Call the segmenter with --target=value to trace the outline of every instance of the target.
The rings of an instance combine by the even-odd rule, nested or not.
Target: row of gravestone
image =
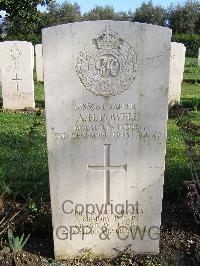
[[[34,47],[31,43],[23,41],[7,41],[0,43],[0,80],[2,87],[3,107],[7,109],[23,109],[29,107],[35,108],[34,93],[34,82],[33,78],[34,62]],[[42,45],[35,45],[36,61],[36,65],[37,81],[43,81],[43,64],[42,49]]]
[[[9,109],[23,109],[27,107],[35,107],[34,96],[33,70],[34,62],[34,49],[31,43],[25,42],[15,41],[6,42],[0,43],[0,47],[1,61],[0,63],[1,67],[0,72],[2,77],[3,97],[3,104],[4,108]],[[185,57],[185,46],[180,43],[171,43],[170,77],[169,86],[169,90],[168,94],[169,106],[176,102],[180,102],[181,88],[181,84],[183,77]],[[43,65],[42,44],[35,45],[36,65],[36,71],[37,81],[43,81]]]
[[[110,21],[95,21],[69,24],[43,29],[43,49],[45,100],[50,187],[52,212],[55,258],[71,258],[84,255],[100,256],[104,257],[117,256],[118,252],[159,253],[159,246],[164,175],[167,130],[168,102],[174,100],[173,96],[168,100],[168,91],[169,85],[177,90],[180,98],[181,82],[183,74],[185,55],[185,47],[181,44],[171,43],[171,29],[146,24]],[[22,89],[29,92],[33,102],[33,87],[28,87],[28,83],[22,88],[22,82],[29,81],[32,85],[33,52],[30,44],[26,43],[29,48],[29,53],[19,46],[4,46],[5,51],[0,50],[4,62],[2,83],[4,97]],[[26,66],[30,64],[28,73]],[[170,95],[178,95],[175,91]]]

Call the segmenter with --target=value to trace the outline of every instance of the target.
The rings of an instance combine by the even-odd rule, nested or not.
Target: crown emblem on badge
[[[97,47],[100,49],[108,48],[111,47],[117,49],[120,47],[121,41],[117,33],[116,33],[112,31],[108,28],[106,28],[104,32],[103,32],[95,39],[97,44]]]
[[[85,45],[79,52],[77,58],[75,69],[78,77],[80,81],[86,89],[88,91],[98,96],[102,96],[107,97],[115,96],[120,94],[124,91],[129,89],[134,81],[137,74],[138,64],[137,55],[135,51],[134,47],[121,38],[120,39],[119,34],[111,30],[109,25],[101,32],[87,43]]]

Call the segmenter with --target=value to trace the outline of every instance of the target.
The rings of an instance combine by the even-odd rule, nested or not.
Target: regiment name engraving
[[[160,133],[155,131],[151,132],[147,132],[146,128],[140,124],[139,118],[137,112],[135,104],[131,103],[98,104],[88,102],[90,103],[82,103],[73,105],[73,116],[72,127],[66,132],[55,132],[52,128],[54,137],[56,140],[71,139],[88,139],[95,140],[99,139],[106,140],[111,140],[126,139],[134,137],[141,138],[152,138],[159,139]]]

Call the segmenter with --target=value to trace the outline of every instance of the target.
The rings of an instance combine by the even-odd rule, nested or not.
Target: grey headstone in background
[[[33,68],[34,66],[34,51],[33,46],[31,43],[23,41],[8,41],[0,43],[1,72],[2,86],[3,107],[7,109],[22,109],[30,107],[35,107],[34,96]]]
[[[42,44],[39,44],[35,45],[36,63],[36,71],[37,81],[44,81],[43,72],[43,59],[42,48]]]
[[[51,197],[54,235],[54,248],[56,258],[71,258],[89,252],[97,256],[116,256],[120,250],[134,251],[138,253],[159,253],[159,235],[161,219],[166,142],[168,104],[169,69],[171,37],[171,30],[157,26],[136,23],[108,21],[97,21],[70,24],[44,29],[43,34],[44,77],[47,121],[47,132]],[[139,231],[143,232],[143,236],[139,236]]]
[[[181,90],[181,86],[183,79],[184,70],[185,60],[186,47],[181,43],[172,42],[171,45],[170,65],[170,72],[169,89],[169,93],[168,100],[169,106],[171,106],[175,104],[180,102]]]

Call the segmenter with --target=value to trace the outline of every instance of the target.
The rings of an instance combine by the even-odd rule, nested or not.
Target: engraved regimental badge
[[[76,68],[76,72],[81,82],[87,90],[98,96],[113,96],[117,95],[121,93],[125,90],[129,89],[136,76],[138,63],[136,54],[132,46],[120,38],[118,34],[112,31],[107,27],[102,33],[85,45],[85,47],[78,53]]]

